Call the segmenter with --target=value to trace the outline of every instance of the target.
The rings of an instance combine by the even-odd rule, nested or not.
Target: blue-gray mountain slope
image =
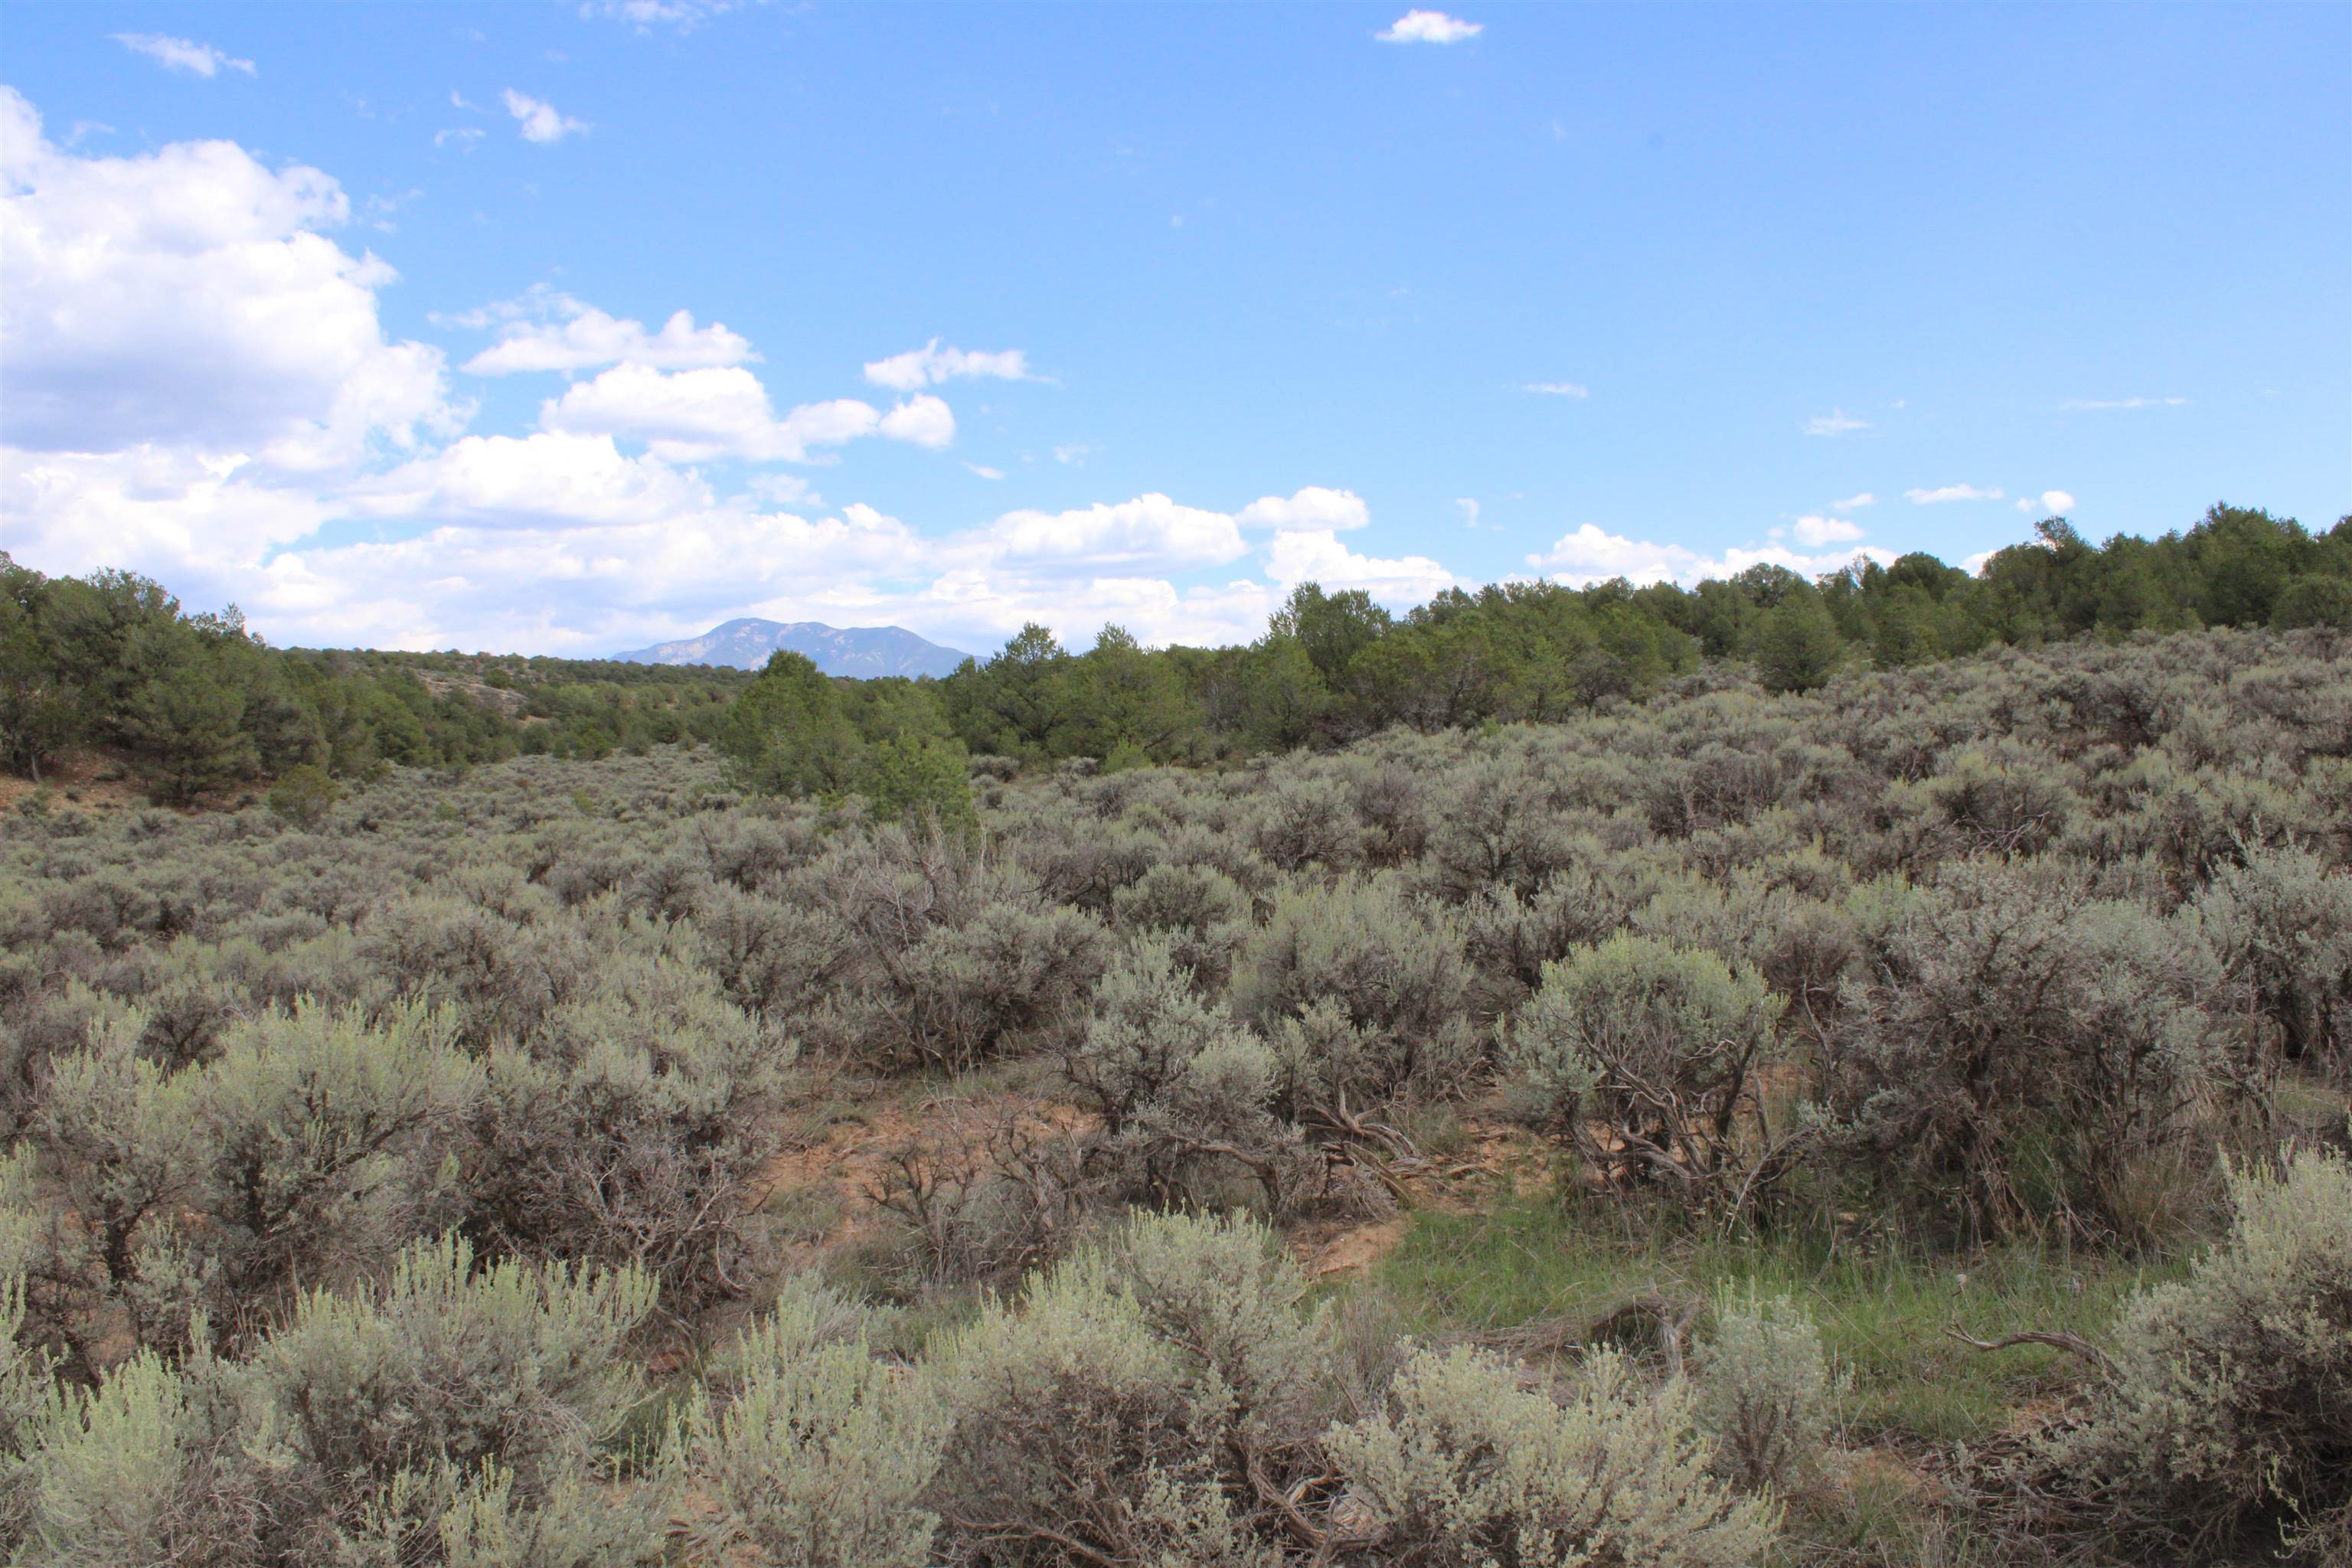
[[[674,665],[703,665],[761,668],[772,652],[781,649],[804,654],[825,674],[856,678],[948,676],[966,656],[897,626],[837,628],[819,623],[782,623],[747,616],[729,621],[700,636],[614,656],[623,661]]]

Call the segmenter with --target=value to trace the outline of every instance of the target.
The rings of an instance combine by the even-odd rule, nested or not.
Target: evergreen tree
[[[718,742],[740,786],[757,793],[793,796],[837,794],[851,787],[858,774],[862,748],[833,682],[806,656],[781,650],[772,655],[759,678],[737,699]]]

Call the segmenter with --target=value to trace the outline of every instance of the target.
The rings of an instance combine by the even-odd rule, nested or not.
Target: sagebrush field
[[[990,756],[842,731],[893,764],[859,789],[782,777],[770,735],[806,733],[824,684],[779,664],[699,748],[357,772],[180,814],[74,784],[23,795],[0,832],[0,1246],[11,1358],[0,1384],[0,1525],[25,1563],[1511,1564],[2342,1562],[2352,1548],[2352,641],[2326,626],[2076,639],[1776,685],[1727,658],[1585,694],[1553,722],[1385,728],[1330,747],[1160,767]]]

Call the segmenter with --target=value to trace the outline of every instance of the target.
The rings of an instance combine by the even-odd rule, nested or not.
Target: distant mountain
[[[749,668],[761,668],[774,650],[789,650],[807,656],[824,674],[856,678],[947,676],[967,657],[960,651],[936,645],[899,626],[838,628],[818,623],[782,623],[747,617],[730,620],[697,637],[667,643],[614,656],[621,661],[671,665],[706,665]]]

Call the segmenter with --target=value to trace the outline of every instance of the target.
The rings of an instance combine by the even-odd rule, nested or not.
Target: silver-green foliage
[[[1602,1352],[1587,1363],[1565,1405],[1523,1386],[1512,1367],[1488,1353],[1465,1347],[1419,1354],[1394,1380],[1384,1409],[1331,1431],[1325,1444],[1349,1489],[1339,1513],[1363,1563],[1407,1563],[1416,1568],[1493,1568],[1496,1565],[1590,1564],[1596,1568],[1751,1568],[1773,1547],[1779,1510],[1766,1500],[1740,1496],[1712,1472],[1713,1448],[1695,1426],[1692,1394],[1679,1383],[1653,1396],[1617,1353]]]
[[[2214,1547],[2249,1531],[2270,1539],[2304,1537],[2315,1563],[2352,1546],[2352,1164],[2339,1154],[2305,1149],[2274,1175],[2246,1170],[2230,1177],[2233,1218],[2226,1239],[2197,1262],[2189,1279],[2142,1292],[2121,1309],[2112,1337],[2113,1377],[2098,1391],[2085,1420],[2046,1439],[2040,1458],[2083,1505],[2075,1520],[2145,1550],[2180,1552]]]
[[[1032,1279],[1019,1304],[992,1307],[950,1345],[940,1368],[952,1420],[938,1488],[944,1553],[950,1562],[995,1564],[1204,1564],[1225,1568],[1268,1568],[1278,1560],[1265,1529],[1258,1479],[1281,1477],[1311,1438],[1316,1377],[1328,1362],[1324,1320],[1299,1311],[1304,1282],[1265,1230],[1245,1221],[1139,1215],[1124,1235]]]
[[[469,1247],[450,1238],[404,1250],[383,1285],[344,1296],[315,1291],[242,1363],[219,1360],[203,1336],[177,1367],[144,1352],[120,1364],[93,1389],[54,1394],[39,1418],[24,1493],[27,1516],[19,1562],[94,1568],[102,1563],[187,1562],[226,1565],[346,1563],[391,1565],[434,1561],[537,1568],[647,1561],[656,1551],[668,1493],[657,1479],[608,1495],[614,1463],[604,1448],[646,1393],[642,1373],[623,1344],[652,1308],[655,1286],[641,1271],[591,1275],[509,1263],[477,1271]]]
[[[720,1508],[714,1545],[750,1542],[761,1563],[780,1568],[927,1568],[938,1520],[920,1503],[940,1464],[945,1415],[936,1391],[921,1370],[887,1365],[872,1354],[853,1309],[818,1285],[796,1280],[788,1285],[773,1312],[744,1333],[717,1401],[706,1388],[687,1414],[687,1462],[693,1480],[709,1488]]]
[[[2304,847],[2256,849],[2241,863],[2221,868],[2191,903],[2189,919],[2231,983],[2243,988],[2252,1012],[2270,1035],[2279,1056],[2291,1063],[2313,1059],[2342,1071],[2352,1067],[2352,878]]]
[[[1806,1311],[1790,1296],[1765,1297],[1752,1288],[1721,1293],[1715,1304],[1715,1326],[1700,1357],[1697,1386],[1701,1426],[1716,1439],[1717,1471],[1748,1491],[1783,1492],[1813,1471],[1828,1436],[1847,1381],[1830,1363],[1818,1328]]]
[[[1543,984],[1510,1022],[1504,1035],[1505,1072],[1522,1113],[1537,1125],[1572,1141],[1588,1158],[1609,1173],[1704,1183],[1732,1169],[1736,1122],[1747,1101],[1751,1077],[1770,1051],[1782,1003],[1753,968],[1730,966],[1718,954],[1622,933],[1545,966]]]
[[[1236,963],[1230,1001],[1234,1015],[1272,1035],[1321,1009],[1343,1024],[1353,1038],[1342,1060],[1286,1049],[1282,1100],[1292,1115],[1302,1122],[1360,1111],[1454,1083],[1478,1058],[1476,1034],[1465,1014],[1471,977],[1457,924],[1450,912],[1413,898],[1391,872],[1370,879],[1344,878],[1330,887],[1297,886],[1278,898],[1268,922],[1252,933]]]

